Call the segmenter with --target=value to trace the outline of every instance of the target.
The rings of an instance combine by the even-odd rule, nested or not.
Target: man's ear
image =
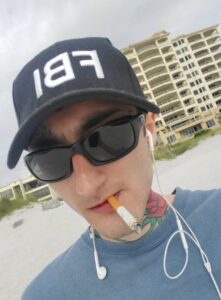
[[[156,129],[155,124],[156,114],[152,113],[146,113],[145,120],[145,128],[149,130],[152,135],[154,145],[156,145],[157,137],[156,133]]]

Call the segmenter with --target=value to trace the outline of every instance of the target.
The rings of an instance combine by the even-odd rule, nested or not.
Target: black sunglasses
[[[97,166],[112,162],[119,159],[127,154],[137,146],[139,137],[140,130],[144,123],[144,115],[140,113],[140,115],[124,117],[113,121],[103,126],[96,129],[73,144],[68,146],[57,146],[49,147],[32,152],[24,158],[27,166],[31,173],[39,180],[45,182],[54,182],[62,180],[70,176],[73,171],[72,160],[72,156],[75,154],[83,154],[93,165]]]

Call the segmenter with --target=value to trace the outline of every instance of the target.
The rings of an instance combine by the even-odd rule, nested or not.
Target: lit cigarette
[[[108,200],[109,204],[115,209],[118,214],[122,219],[130,228],[132,231],[136,231],[137,233],[141,234],[141,226],[134,216],[132,216],[128,210],[123,206],[121,206],[118,200],[113,196],[112,196],[108,198]]]

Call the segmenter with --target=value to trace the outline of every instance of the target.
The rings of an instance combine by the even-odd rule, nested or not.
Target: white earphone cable
[[[178,229],[177,231],[176,231],[172,234],[167,242],[165,249],[163,260],[163,266],[165,275],[170,279],[176,279],[180,277],[184,272],[187,266],[189,258],[188,245],[185,235],[187,235],[195,244],[199,250],[203,261],[203,263],[207,271],[208,272],[217,292],[220,300],[221,298],[221,293],[217,283],[213,274],[211,265],[207,256],[203,250],[198,239],[193,231],[185,219],[163,195],[162,189],[160,184],[158,172],[155,159],[153,150],[151,149],[150,148],[151,152],[152,158],[158,186],[160,191],[161,195],[172,210],[175,216]],[[169,246],[172,240],[177,234],[180,234],[181,239],[186,256],[184,265],[180,272],[176,275],[172,276],[168,273],[166,265],[167,259],[167,255]],[[180,220],[184,223],[187,228],[188,228],[189,232],[183,230],[182,224]],[[150,139],[149,135],[148,138]]]

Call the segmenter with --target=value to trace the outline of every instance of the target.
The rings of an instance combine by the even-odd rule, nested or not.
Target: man
[[[151,190],[153,173],[151,154],[152,145],[155,140],[155,114],[159,113],[159,108],[146,100],[134,73],[125,57],[106,38],[87,38],[60,42],[43,51],[24,67],[14,82],[13,91],[14,104],[20,128],[12,143],[8,158],[8,167],[14,168],[24,148],[30,152],[25,159],[27,165],[32,174],[41,181],[48,182],[61,198],[88,221],[90,227],[77,242],[39,274],[24,292],[23,300],[40,299],[75,299],[79,300],[100,299],[152,299],[216,299],[218,291],[214,288],[202,263],[198,250],[186,233],[186,238],[176,209],[182,213],[199,237],[212,263],[215,277],[221,285],[220,257],[221,241],[218,229],[221,224],[220,217],[220,205],[221,191],[193,192],[176,189],[173,194],[164,198]],[[163,259],[167,240],[178,229],[182,240],[175,238],[170,249],[169,259]],[[137,221],[140,230],[134,230],[129,222],[130,218]],[[189,264],[185,271],[180,274],[185,256]],[[115,200],[116,206],[111,205],[110,196]],[[199,243],[193,238],[199,248]],[[176,280],[170,280],[176,277],[180,277]]]

